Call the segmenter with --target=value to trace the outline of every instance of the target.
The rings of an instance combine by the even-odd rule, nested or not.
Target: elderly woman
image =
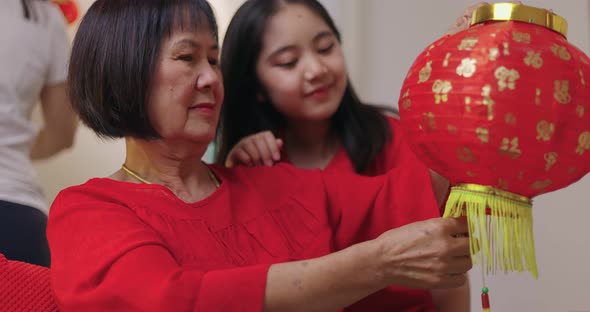
[[[126,138],[126,158],[122,168],[106,178],[97,178],[62,191],[52,206],[48,227],[48,235],[52,256],[52,283],[61,311],[336,311],[390,284],[421,288],[445,288],[462,286],[471,266],[465,221],[436,218],[438,211],[427,169],[418,163],[409,163],[402,169],[395,169],[380,177],[371,178],[354,175],[300,170],[286,164],[257,168],[209,166],[200,161],[216,130],[223,92],[218,62],[218,43],[216,22],[209,4],[203,0],[98,0],[93,4],[81,24],[73,46],[69,75],[71,100],[82,121],[103,138]]]

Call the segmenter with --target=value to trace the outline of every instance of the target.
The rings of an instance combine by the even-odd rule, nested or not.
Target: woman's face
[[[207,143],[214,138],[223,97],[223,88],[221,74],[218,64],[219,47],[215,38],[206,27],[200,27],[201,31],[196,32],[184,31],[176,31],[162,43],[158,62],[155,68],[148,97],[148,112],[150,121],[154,128],[164,139],[185,140]]]
[[[262,41],[262,49],[258,57],[256,71],[265,93],[260,95],[270,101],[275,108],[289,119],[294,120],[311,120],[316,121],[329,119],[336,111],[342,99],[347,83],[347,77],[344,58],[340,44],[334,33],[321,17],[303,5],[297,4],[286,4],[268,21]]]

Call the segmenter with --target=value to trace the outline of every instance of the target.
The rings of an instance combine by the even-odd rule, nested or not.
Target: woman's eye
[[[217,66],[218,64],[218,59],[209,59],[208,61],[211,66]]]
[[[178,56],[178,59],[183,61],[192,62],[193,60],[193,56],[189,54],[185,54],[187,55],[182,55]]]
[[[334,45],[334,43],[332,43],[328,46],[323,48],[318,49],[318,52],[324,54],[328,53],[333,49]]]

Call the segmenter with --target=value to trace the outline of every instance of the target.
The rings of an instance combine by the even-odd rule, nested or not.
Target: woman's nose
[[[218,71],[213,68],[213,65],[207,64],[199,74],[197,77],[195,88],[200,89],[207,89],[212,87],[220,82],[220,75]]]

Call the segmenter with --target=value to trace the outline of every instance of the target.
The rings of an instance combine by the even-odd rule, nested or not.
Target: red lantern
[[[580,179],[590,171],[590,62],[587,56],[568,42],[566,38],[567,22],[550,11],[512,3],[499,3],[483,6],[474,12],[472,25],[468,30],[437,40],[420,55],[410,69],[402,87],[399,105],[402,123],[407,132],[409,141],[417,155],[431,168],[449,179],[453,185],[445,210],[445,217],[468,216],[473,260],[481,263],[485,272],[527,270],[537,277],[532,230],[531,197],[563,188]],[[476,258],[480,246],[482,250]]]
[[[79,15],[79,12],[78,7],[75,1],[71,0],[52,0],[52,2],[58,6],[62,12],[68,24],[73,24],[77,19]]]

